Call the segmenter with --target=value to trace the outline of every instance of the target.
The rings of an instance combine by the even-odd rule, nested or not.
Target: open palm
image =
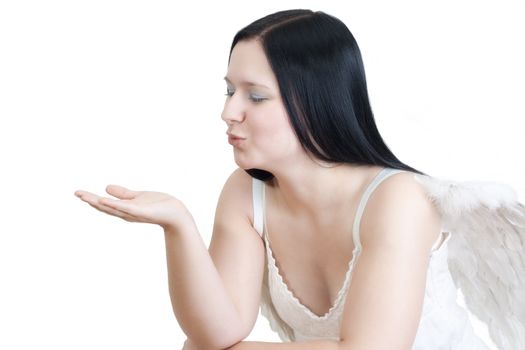
[[[109,185],[105,188],[107,193],[117,198],[117,199],[102,197],[86,191],[76,191],[75,195],[98,210],[107,214],[119,217],[127,221],[157,224],[165,229],[170,228],[179,227],[182,222],[188,218],[189,213],[183,203],[175,197],[165,193],[153,191],[134,191],[118,185]]]

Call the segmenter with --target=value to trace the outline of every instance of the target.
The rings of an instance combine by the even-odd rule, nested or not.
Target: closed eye
[[[250,97],[250,100],[256,103],[262,102],[263,101],[267,99],[268,98],[259,97],[255,95],[251,94],[250,93],[249,99]],[[229,90],[227,89],[225,96],[230,97],[234,94],[234,91]]]
[[[266,98],[259,97],[252,95],[250,95],[250,99],[254,102],[263,102],[261,101],[266,100]]]

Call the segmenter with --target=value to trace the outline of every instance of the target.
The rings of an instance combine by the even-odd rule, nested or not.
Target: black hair
[[[376,126],[368,95],[364,67],[359,47],[351,32],[343,22],[335,17],[320,11],[314,11],[303,9],[295,9],[277,12],[258,19],[236,33],[231,46],[229,60],[234,47],[241,40],[259,40],[277,80],[283,102],[298,140],[306,152],[321,160],[332,163],[346,163],[366,165],[374,165],[426,174],[403,163],[392,153],[383,140]],[[272,179],[274,174],[264,170],[256,168],[244,170],[251,176],[264,181]]]

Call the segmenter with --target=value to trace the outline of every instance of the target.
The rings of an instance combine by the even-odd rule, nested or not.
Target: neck
[[[298,161],[285,166],[269,170],[275,176],[269,184],[279,205],[294,215],[308,215],[314,218],[320,211],[325,213],[340,208],[349,202],[348,195],[357,194],[361,188],[371,169],[376,168],[372,166],[345,164],[341,163],[333,165],[320,164],[316,161],[302,162]]]

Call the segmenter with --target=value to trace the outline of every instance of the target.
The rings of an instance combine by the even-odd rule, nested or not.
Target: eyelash
[[[264,100],[266,100],[266,98],[259,98],[251,96],[250,95],[250,99],[255,103],[259,103],[263,101]],[[230,93],[228,90],[226,94],[225,95],[225,96],[230,97],[233,95],[233,92]]]

